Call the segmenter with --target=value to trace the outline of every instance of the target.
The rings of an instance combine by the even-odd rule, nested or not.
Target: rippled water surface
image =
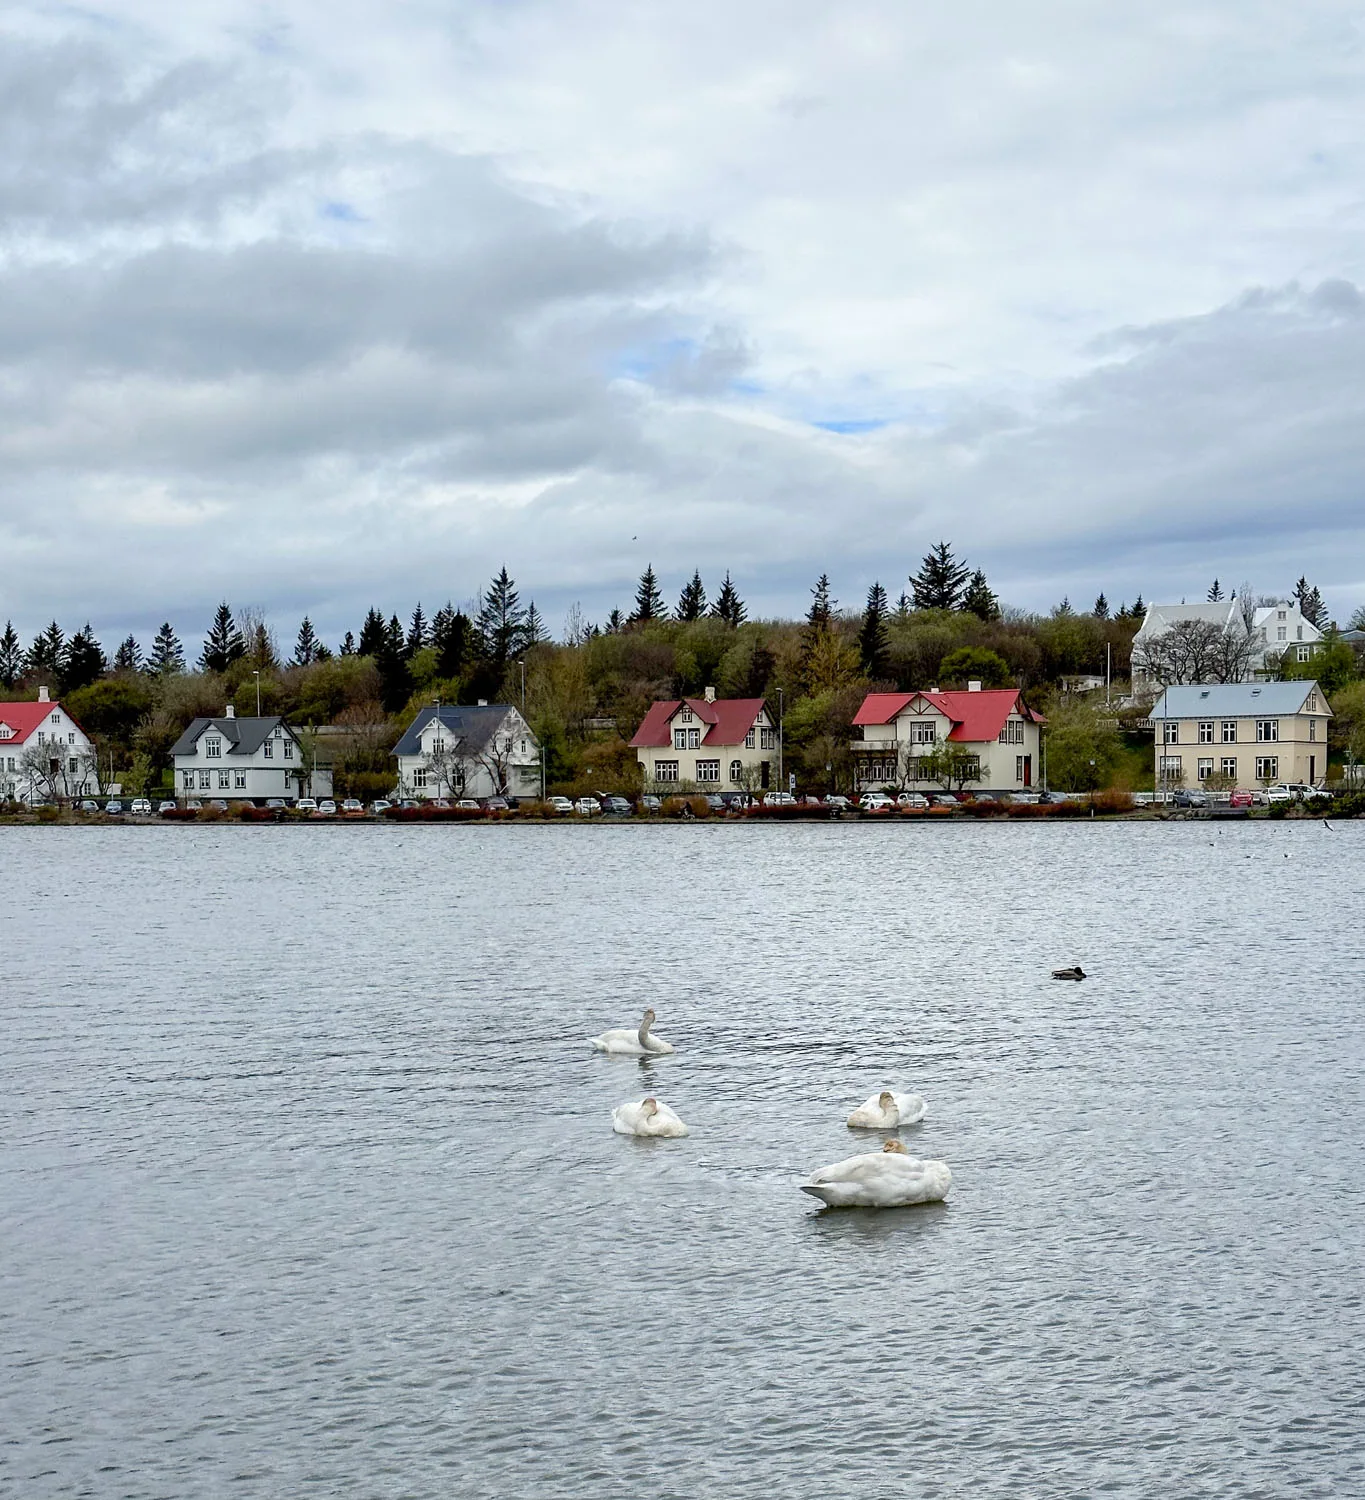
[[[1365,1495],[1365,1191],[1362,1187],[1362,885],[1365,825],[1158,825],[10,829],[1,833],[4,1040],[0,1047],[0,1492],[17,1496],[717,1496]],[[950,1162],[956,1186],[944,1206],[825,1213],[795,1185],[811,1168],[876,1145],[842,1126],[849,1108],[885,1084],[924,1093],[930,1118],[902,1133],[913,1151]],[[612,1105],[657,1092],[691,1124],[688,1140],[643,1143],[610,1133]],[[646,1064],[591,1054],[588,1036],[633,1021],[648,1002],[678,1055]],[[1081,986],[1051,982],[1050,969],[1079,961],[1093,976]]]

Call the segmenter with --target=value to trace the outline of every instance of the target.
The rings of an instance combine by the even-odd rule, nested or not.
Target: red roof
[[[954,726],[947,738],[961,742],[981,742],[997,740],[1000,732],[1011,713],[1017,710],[1026,721],[1041,723],[1045,721],[1025,705],[1017,689],[998,689],[994,690],[868,694],[853,721],[855,725],[887,725],[916,699],[922,699],[950,719]]]
[[[59,707],[55,702],[28,701],[24,702],[0,702],[0,722],[16,732],[13,736],[0,741],[0,745],[12,746],[24,743],[33,732],[48,719],[49,715]]]
[[[718,699],[710,703],[704,699],[666,700],[654,701],[630,743],[632,748],[672,748],[672,718],[686,704],[706,728],[701,738],[702,747],[740,745],[766,706],[763,698],[747,699]]]

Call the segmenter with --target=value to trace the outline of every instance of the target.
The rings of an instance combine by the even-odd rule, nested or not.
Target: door
[[[1031,755],[1025,755],[1021,757],[1022,763],[1022,771],[1021,775],[1022,785],[1026,788],[1031,787],[1032,783],[1031,776]]]
[[[770,762],[764,761],[760,763],[760,781],[761,789],[766,790],[770,787]]]
[[[1310,755],[1309,762],[1309,776],[1308,780],[1310,785],[1315,785],[1316,780],[1315,773],[1315,755]]]

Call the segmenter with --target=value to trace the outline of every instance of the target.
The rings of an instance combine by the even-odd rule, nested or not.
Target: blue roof
[[[1315,681],[1298,681],[1233,684],[1173,685],[1165,689],[1148,716],[1154,720],[1226,717],[1253,717],[1259,714],[1290,715],[1300,712],[1310,691],[1319,691]]]
[[[440,722],[450,730],[455,738],[464,742],[465,748],[476,752],[481,750],[491,736],[513,710],[512,705],[500,704],[470,706],[441,704],[439,710]],[[432,704],[420,710],[397,744],[393,753],[398,756],[421,755],[420,736],[438,712],[436,705]]]

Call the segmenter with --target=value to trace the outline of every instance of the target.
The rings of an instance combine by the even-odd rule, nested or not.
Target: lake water
[[[1365,823],[1268,825],[117,828],[1,831],[4,1041],[0,1049],[0,1493],[22,1497],[380,1496],[407,1497],[1090,1496],[1365,1495],[1365,1215],[1361,893]],[[826,1213],[796,1185],[813,1168],[880,1143],[843,1127],[849,1108],[886,1084],[924,1093],[931,1115],[902,1134],[915,1153],[949,1161],[956,1185],[944,1206]],[[635,1020],[648,1002],[678,1055],[645,1064],[591,1054],[588,1036]],[[612,1135],[610,1108],[653,1091],[691,1124],[689,1139],[646,1143]],[[1050,969],[1079,961],[1093,977],[1078,986],[1050,981]]]

